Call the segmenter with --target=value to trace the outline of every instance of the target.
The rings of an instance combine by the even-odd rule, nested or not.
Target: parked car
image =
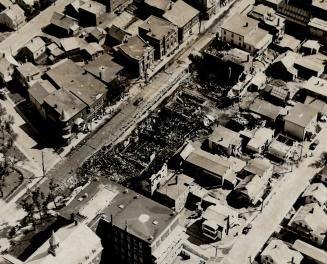
[[[314,140],[309,146],[310,151],[311,150],[315,150],[318,144],[319,144],[319,140],[318,139]]]

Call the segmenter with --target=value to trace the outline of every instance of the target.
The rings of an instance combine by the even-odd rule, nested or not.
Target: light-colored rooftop
[[[291,108],[287,116],[284,117],[285,121],[293,123],[298,125],[301,127],[306,127],[311,121],[317,117],[318,111],[314,108],[312,107],[298,102],[295,106]]]
[[[17,71],[23,76],[25,77],[30,76],[36,75],[36,74],[40,73],[40,70],[33,64],[29,62],[22,64],[18,67],[17,66]]]
[[[313,246],[301,240],[297,239],[293,245],[292,247],[299,252],[308,257],[316,261],[318,261],[319,264],[322,264],[327,263],[327,252],[323,250]]]
[[[315,94],[326,97],[327,99],[327,81],[323,79],[313,76],[304,84],[303,89],[307,90]]]
[[[312,18],[308,24],[309,27],[311,27],[321,30],[325,32],[327,31],[327,21],[325,20],[324,20],[317,18]]]
[[[239,133],[233,131],[223,126],[219,125],[219,126],[215,128],[212,134],[210,135],[209,140],[210,141],[225,147],[227,148],[228,147],[231,145],[238,145],[241,143],[241,139]]]
[[[260,115],[266,118],[267,118],[271,119],[275,121],[280,114],[283,108],[272,104],[267,101],[260,99],[255,99],[251,105],[249,107],[249,111]]]
[[[126,43],[124,43],[118,46],[118,47],[122,52],[130,57],[135,59],[138,60],[142,60],[144,56],[148,50],[153,50],[154,48],[146,43],[142,38],[137,35],[135,36],[133,36],[127,39]]]
[[[186,191],[194,181],[194,179],[186,175],[182,174],[178,174],[176,175],[175,175],[168,181],[157,190],[158,192],[167,196],[174,200],[176,199]]]
[[[248,36],[251,32],[256,30],[258,27],[259,21],[242,14],[235,14],[225,21],[221,27],[224,29],[236,34],[240,35],[244,37]]]
[[[222,176],[229,170],[230,166],[230,164],[227,159],[225,159],[217,155],[214,155],[208,152],[204,151],[200,149],[195,149],[186,159],[186,161],[194,165],[204,169],[212,173]]]
[[[177,27],[170,22],[166,20],[154,16],[150,16],[144,23],[140,25],[140,28],[148,32],[147,35],[150,37],[154,38],[158,38],[160,39],[167,35],[171,32],[173,31],[177,31]]]
[[[50,94],[56,91],[56,89],[50,82],[46,80],[41,80],[43,81],[39,81],[34,84],[28,89],[28,93],[41,105],[44,103],[44,99]]]
[[[55,234],[59,241],[59,247],[55,257],[48,252],[49,246],[49,240],[36,250],[25,262],[29,264],[47,264],[70,263],[84,263],[87,256],[94,256],[93,250],[99,253],[102,249],[101,241],[99,237],[89,228],[85,225],[80,223],[79,225],[71,224],[63,227],[58,230]]]
[[[288,264],[286,263],[300,264],[303,258],[303,256],[298,252],[289,248],[282,240],[276,239],[272,239],[270,242],[261,254],[262,258],[266,256],[270,257],[273,261],[273,263],[280,264]]]
[[[45,42],[41,39],[43,38],[37,37],[32,39],[26,44],[26,48],[28,49],[33,53],[46,46]]]
[[[248,142],[247,146],[255,149],[259,149],[272,139],[274,134],[274,131],[268,128],[262,127],[255,132],[255,133],[253,138]]]
[[[178,2],[172,3],[172,8],[168,10],[164,13],[163,17],[174,24],[180,28],[184,27],[185,25],[195,17],[199,15],[199,11],[181,0],[176,1]]]
[[[106,6],[98,2],[94,1],[90,1],[85,3],[81,6],[80,5],[80,9],[92,13],[96,15],[100,15],[105,13],[106,11]]]
[[[313,196],[321,205],[324,205],[326,203],[327,199],[327,189],[324,184],[320,183],[314,183],[308,186],[308,187],[303,194],[303,197]]]

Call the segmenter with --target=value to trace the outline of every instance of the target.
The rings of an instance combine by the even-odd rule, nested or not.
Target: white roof
[[[262,146],[266,144],[267,141],[271,141],[273,137],[274,133],[274,131],[268,128],[262,127],[263,128],[259,128],[255,133],[254,137],[248,142],[247,146],[256,149],[261,148]]]
[[[87,256],[91,256],[90,259],[94,256],[93,250],[98,252],[102,249],[101,240],[90,228],[85,225],[80,223],[76,225],[74,223],[63,227],[55,233],[59,242],[59,247],[55,257],[48,252],[49,246],[49,240],[36,250],[25,262],[29,264],[48,264],[69,263],[73,264],[84,263]]]
[[[270,241],[270,242],[261,254],[262,257],[268,256],[269,257],[273,260],[273,263],[278,264],[286,264],[291,263],[292,259],[293,260],[293,264],[298,264],[302,261],[303,257],[300,253],[294,250],[292,250],[282,241],[278,239],[274,239]]]
[[[304,84],[303,89],[304,89],[321,96],[327,97],[327,81],[323,79],[313,76]]]
[[[308,187],[303,194],[303,197],[311,196],[314,197],[322,206],[327,200],[327,189],[324,184],[320,183],[314,183],[308,186]]]
[[[322,264],[325,263],[327,263],[327,252],[323,250],[306,243],[301,240],[297,239],[293,245],[293,248],[298,251],[312,259],[317,261]]]

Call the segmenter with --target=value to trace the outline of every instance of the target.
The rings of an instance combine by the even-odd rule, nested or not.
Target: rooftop
[[[183,174],[179,174],[175,175],[168,181],[156,191],[167,196],[174,200],[176,199],[187,190],[194,180],[190,177]]]
[[[60,43],[64,51],[67,52],[77,49],[80,49],[81,45],[78,38],[74,37],[70,37],[68,38],[64,38],[60,40]]]
[[[317,95],[323,96],[327,98],[327,81],[323,79],[313,76],[304,84],[303,89],[304,89],[313,93]]]
[[[51,238],[35,251],[25,262],[29,264],[40,264],[44,263],[48,264],[69,263],[84,263],[86,257],[94,255],[93,251],[99,252],[99,249],[102,250],[101,240],[92,230],[85,225],[81,223],[77,225],[73,224],[68,225],[61,228],[55,233],[57,239],[59,243],[59,248],[55,256],[54,256],[48,252],[49,246],[49,241]]]
[[[88,54],[92,56],[93,55],[94,55],[100,52],[102,52],[105,50],[102,47],[102,46],[95,42],[91,42],[93,43],[88,43],[84,48],[84,49]]]
[[[28,49],[33,53],[46,46],[45,42],[41,39],[43,38],[37,37],[32,39],[26,44],[26,48]]]
[[[39,81],[34,84],[28,89],[28,93],[41,105],[44,103],[44,99],[50,94],[56,91],[56,89],[50,82],[46,80],[41,80],[43,81]]]
[[[147,31],[147,35],[150,37],[157,38],[161,39],[162,38],[168,34],[173,31],[177,31],[177,27],[170,22],[166,20],[159,18],[155,16],[151,16],[142,24],[141,24],[140,28],[146,31]]]
[[[227,159],[225,159],[217,155],[214,155],[208,152],[204,151],[200,149],[194,149],[186,159],[186,161],[194,165],[202,168],[208,171],[221,176],[225,174],[229,169],[230,168],[230,164]]]
[[[106,86],[90,74],[85,73],[84,69],[79,66],[69,59],[62,61],[56,65],[50,70],[47,73],[48,79],[54,83],[58,88],[63,88],[69,91],[87,105],[91,106],[100,98],[107,92]]]
[[[327,11],[327,1],[325,0],[312,0],[312,6],[317,8],[322,9],[326,11]]]
[[[297,39],[294,37],[290,35],[286,34],[284,34],[282,39],[277,43],[277,45],[283,48],[288,48],[293,51],[294,51],[300,46],[301,42],[301,40]]]
[[[68,119],[62,121],[66,121],[72,118],[77,114],[87,107],[82,101],[71,93],[67,91],[64,89],[58,89],[60,90],[56,90],[44,98],[44,102],[50,106],[50,107],[56,111],[59,117],[63,118],[63,114],[65,115],[65,119]]]
[[[249,160],[247,164],[244,169],[245,170],[255,175],[262,176],[267,172],[265,171],[271,170],[273,166],[268,159],[263,159],[255,158],[250,160]]]
[[[104,14],[106,11],[106,6],[98,2],[94,1],[89,1],[80,6],[79,8],[88,12],[98,15]]]
[[[323,250],[313,246],[301,240],[297,239],[293,245],[292,247],[296,250],[314,260],[318,261],[318,263],[327,263],[327,252]]]
[[[262,127],[261,126],[255,133],[253,138],[248,142],[248,146],[252,146],[251,147],[256,149],[260,148],[265,145],[267,141],[269,141],[273,138],[274,134],[274,131],[268,128]]]
[[[221,145],[225,147],[229,147],[231,145],[238,145],[241,143],[241,139],[239,133],[233,131],[227,128],[220,125],[219,126],[215,128],[212,134],[210,135],[209,140],[217,144]]]
[[[303,256],[298,252],[289,248],[286,243],[285,244],[282,240],[276,239],[272,239],[270,242],[261,254],[262,257],[267,256],[269,256],[273,261],[273,263],[280,264],[292,263],[297,264],[301,263]]]
[[[21,18],[23,16],[24,18],[24,10],[17,4],[11,4],[2,12],[0,13],[3,13],[7,15],[8,17],[14,21]]]
[[[29,62],[22,64],[21,65],[17,67],[17,70],[21,75],[25,77],[30,76],[36,75],[36,74],[40,73],[40,70],[33,64]]]
[[[54,12],[50,22],[52,24],[65,29],[68,30],[70,30],[73,26],[77,24],[77,20],[71,17],[64,14],[58,12]]]
[[[305,127],[317,116],[318,112],[315,108],[312,107],[298,102],[295,106],[291,108],[287,116],[284,117],[285,121],[287,121],[298,125],[301,127]]]
[[[144,3],[150,6],[154,7],[163,11],[166,11],[168,9],[171,2],[171,0],[144,0]]]
[[[255,99],[251,105],[249,107],[249,111],[253,112],[267,118],[271,119],[275,121],[280,114],[283,108],[272,104],[267,101],[260,99]]]
[[[106,83],[109,83],[116,78],[118,73],[122,71],[123,67],[113,61],[113,57],[107,54],[102,54],[94,60],[90,62],[84,66],[84,69],[88,72]]]
[[[184,27],[186,24],[199,14],[199,11],[196,9],[187,4],[184,1],[180,0],[176,1],[178,2],[172,3],[172,8],[168,10],[164,13],[163,17],[169,21],[176,25],[180,28]]]
[[[307,226],[309,230],[313,233],[317,235],[322,236],[327,232],[327,216],[323,209],[317,204],[315,203],[309,203],[311,204],[307,204],[300,207],[291,220],[289,224],[298,223],[302,223],[302,225]]]
[[[295,68],[297,65],[308,69],[318,73],[318,74],[322,74],[324,70],[325,66],[322,62],[320,62],[316,59],[315,59],[311,56],[304,56],[296,59],[295,64]]]
[[[121,43],[125,40],[124,39],[131,36],[132,35],[119,27],[115,25],[113,25],[109,28],[108,33],[108,35],[112,38]]]
[[[327,21],[325,20],[324,20],[317,18],[312,18],[308,24],[309,27],[311,27],[322,30],[322,31],[326,31],[327,27]]]
[[[257,29],[258,27],[259,22],[256,20],[245,15],[241,14],[235,14],[225,21],[221,27],[224,29],[239,35],[244,36],[244,37],[248,35],[253,31]]]
[[[118,46],[118,47],[122,52],[130,57],[135,59],[137,60],[141,60],[145,54],[147,50],[151,50],[154,48],[153,47],[147,44],[142,38],[137,35],[129,38],[128,38],[126,42]]]
[[[303,197],[313,196],[321,205],[324,205],[326,203],[327,199],[327,189],[323,183],[314,183],[308,186],[308,187],[303,194]]]

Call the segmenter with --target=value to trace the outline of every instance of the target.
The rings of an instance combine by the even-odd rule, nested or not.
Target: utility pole
[[[44,154],[43,149],[41,153],[42,163],[42,169],[43,177],[45,177],[45,171],[46,173],[45,169],[44,158]]]

